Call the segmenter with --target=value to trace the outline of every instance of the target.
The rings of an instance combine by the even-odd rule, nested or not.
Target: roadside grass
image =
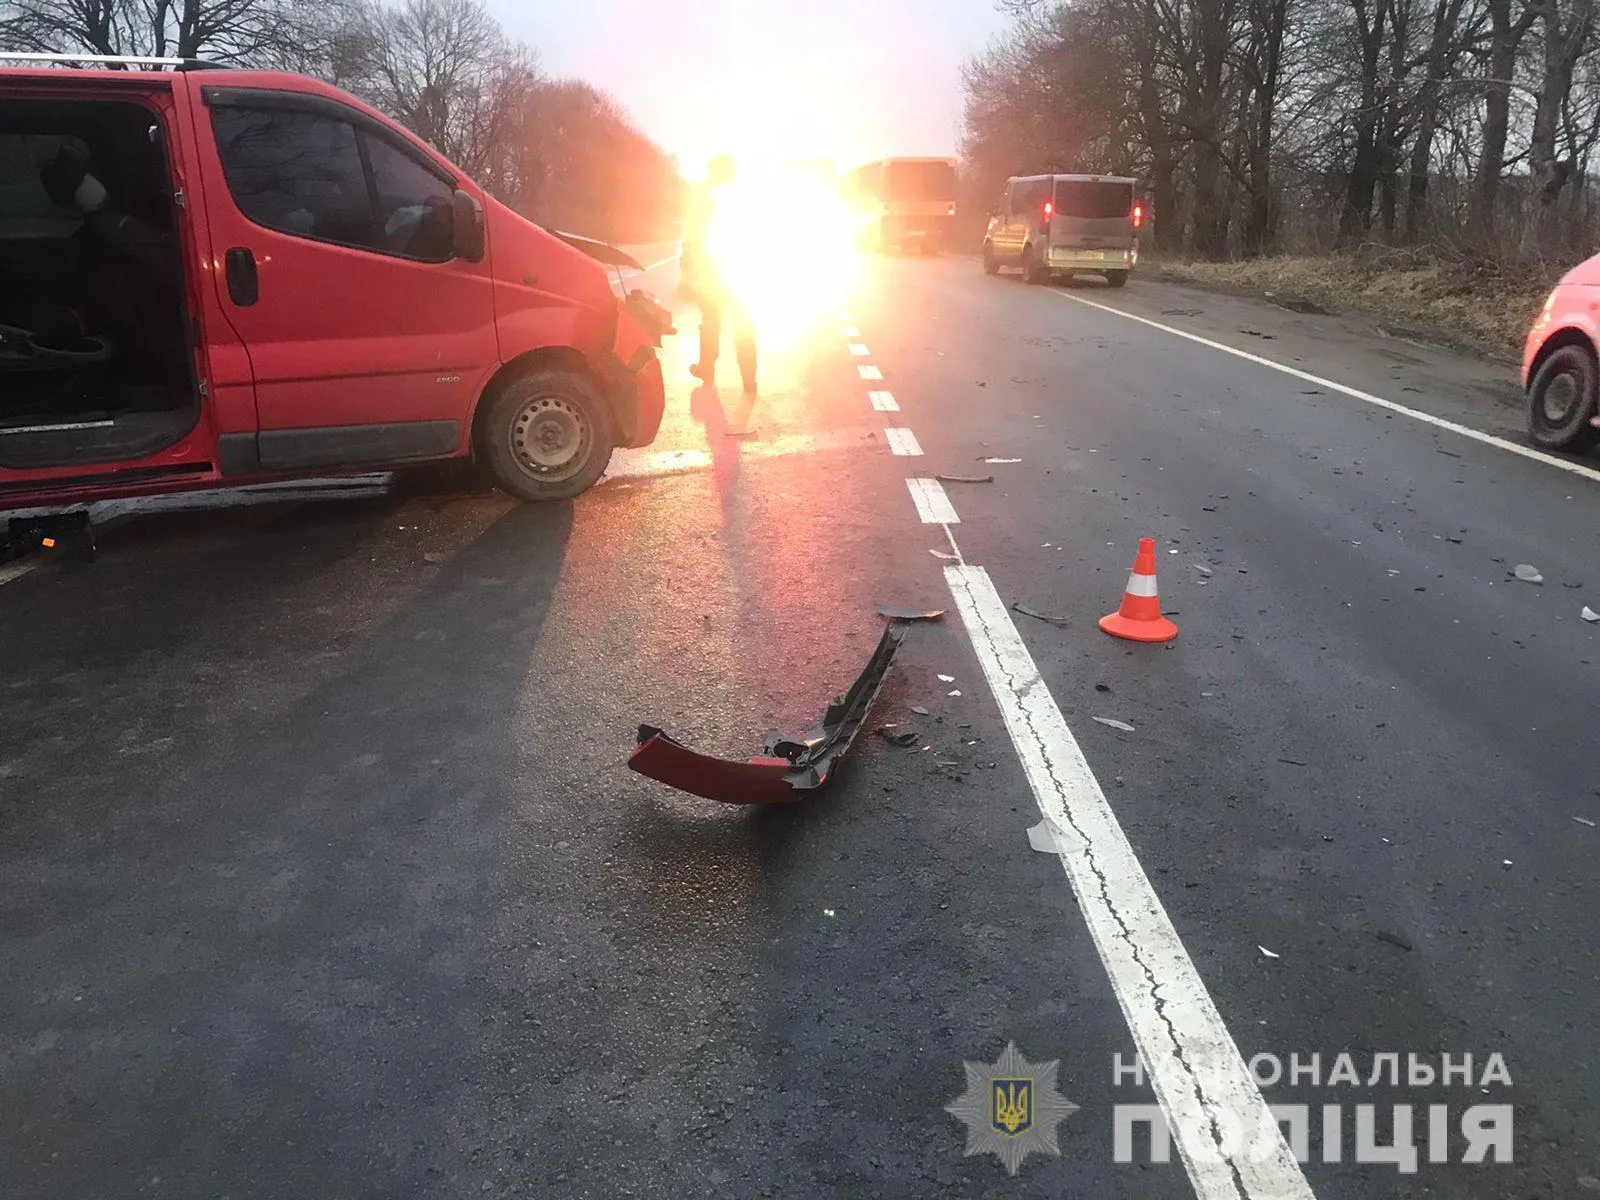
[[[1510,266],[1483,259],[1435,256],[1425,252],[1372,248],[1350,254],[1315,256],[1284,256],[1234,262],[1193,262],[1164,258],[1151,258],[1147,266],[1158,277],[1268,298],[1291,307],[1308,303],[1329,312],[1369,314],[1386,320],[1402,332],[1430,337],[1472,352],[1517,360],[1532,320],[1566,266]]]

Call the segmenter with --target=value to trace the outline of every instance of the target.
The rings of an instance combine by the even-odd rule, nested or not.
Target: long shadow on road
[[[13,883],[0,903],[0,1021],[15,1040],[0,1091],[9,1191],[17,1196],[142,1194],[155,1176],[174,1194],[305,1195],[462,1194],[475,1150],[460,1128],[470,1095],[493,1069],[475,1021],[495,949],[487,941],[501,829],[519,800],[519,699],[564,560],[573,515],[567,506],[515,508],[498,519],[345,655],[335,673],[282,711],[216,728],[205,717],[206,696],[175,706],[143,769],[127,770],[127,749],[92,745],[51,772],[0,773],[0,868]],[[5,635],[7,674],[35,685],[13,689],[8,705],[48,696],[47,718],[106,731],[140,721],[138,688],[51,694],[38,683],[97,647],[126,671],[151,652],[182,660],[192,643],[236,645],[275,673],[295,674],[297,647],[257,641],[251,614],[293,592],[304,620],[318,622],[301,586],[349,550],[338,520],[302,531],[310,550],[277,549],[274,560],[236,556],[200,581],[184,570],[137,597],[46,594],[38,603],[78,604],[96,637],[34,641],[19,627]],[[24,759],[28,729],[0,733],[0,768]]]

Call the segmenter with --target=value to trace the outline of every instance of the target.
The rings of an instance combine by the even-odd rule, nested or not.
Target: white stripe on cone
[[[1130,574],[1126,590],[1127,594],[1139,597],[1158,597],[1157,578],[1153,575],[1143,575],[1135,572]]]

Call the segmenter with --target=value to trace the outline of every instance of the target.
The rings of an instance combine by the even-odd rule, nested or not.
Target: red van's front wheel
[[[613,439],[603,404],[591,383],[581,375],[564,369],[533,370],[507,383],[488,401],[477,422],[477,454],[499,488],[525,500],[555,500],[573,498],[594,484],[602,476],[613,450]]]

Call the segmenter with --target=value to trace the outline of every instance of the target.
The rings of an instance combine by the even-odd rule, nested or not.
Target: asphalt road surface
[[[721,390],[690,388],[687,335],[668,348],[669,416],[656,447],[617,455],[610,478],[573,504],[522,508],[494,495],[434,495],[374,480],[122,509],[94,565],[0,576],[0,1192],[9,1197],[925,1196],[1563,1198],[1600,1192],[1598,624],[1600,463],[1519,454],[1514,370],[1438,351],[1368,325],[1137,279],[1124,292],[984,277],[973,259],[875,259],[849,308],[767,357],[760,400],[741,400],[730,353]],[[865,664],[882,626],[878,602],[947,610],[910,632],[872,720],[918,734],[910,747],[864,736],[827,791],[782,809],[726,808],[673,792],[624,768],[640,721],[711,753],[744,758],[771,728],[801,734]],[[947,1108],[1011,1043],[1076,1107],[1012,1177]],[[1141,536],[1156,539],[1162,603],[1182,632],[1166,647],[1106,637]],[[1148,1114],[1171,1118],[1171,1153],[1154,1162]]]

